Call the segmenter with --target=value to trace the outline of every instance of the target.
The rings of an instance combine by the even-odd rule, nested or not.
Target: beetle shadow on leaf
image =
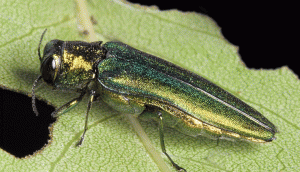
[[[37,74],[40,73],[35,71],[22,68],[20,69],[13,72],[15,72],[14,76],[17,76],[19,81],[22,81],[26,83],[26,85],[32,85],[35,80],[36,80],[39,75]],[[31,91],[30,89],[29,91]]]

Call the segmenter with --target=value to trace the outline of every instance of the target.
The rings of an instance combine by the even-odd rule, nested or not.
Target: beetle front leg
[[[51,114],[52,117],[54,118],[58,117],[64,113],[68,111],[74,107],[81,101],[84,96],[86,92],[84,91],[83,91],[80,96],[74,99],[63,105],[57,109],[53,112]]]

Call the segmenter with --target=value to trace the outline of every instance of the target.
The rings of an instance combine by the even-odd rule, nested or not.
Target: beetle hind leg
[[[163,126],[164,128],[163,123],[163,117],[161,112],[159,110],[158,112],[159,124],[159,130],[160,140],[162,152],[165,154],[175,168],[179,171],[184,171],[186,172],[186,170],[175,163],[171,158],[166,151],[165,146],[164,139]]]
[[[146,108],[144,112],[139,116],[142,119],[153,119],[157,121],[158,123],[159,130],[160,142],[162,151],[167,157],[173,166],[179,171],[187,172],[186,171],[186,170],[175,163],[169,155],[166,150],[164,140],[164,122],[166,122],[163,116],[166,115],[167,112],[164,111],[157,107],[151,106],[146,106]]]

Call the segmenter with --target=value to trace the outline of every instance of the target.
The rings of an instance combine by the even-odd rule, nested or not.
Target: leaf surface
[[[165,140],[167,150],[175,162],[189,171],[296,171],[299,167],[300,155],[299,140],[300,136],[299,123],[300,81],[286,66],[275,70],[254,70],[246,68],[241,61],[236,47],[230,44],[220,33],[220,29],[212,19],[204,15],[193,13],[185,13],[175,10],[161,11],[154,7],[147,7],[120,1],[87,1],[85,10],[93,17],[97,24],[92,26],[93,33],[86,37],[78,32],[83,32],[88,27],[86,23],[79,20],[85,15],[75,2],[50,0],[46,2],[28,0],[26,1],[4,1],[0,7],[1,14],[0,55],[1,60],[0,69],[0,81],[1,87],[26,94],[30,94],[33,81],[39,74],[40,63],[37,56],[37,47],[41,34],[45,28],[49,28],[43,40],[42,48],[49,41],[53,39],[70,40],[101,40],[105,41],[118,40],[136,48],[167,60],[202,76],[222,87],[258,110],[277,126],[280,132],[274,142],[267,144],[256,144],[239,141],[234,142],[223,140],[216,141],[201,137],[195,138],[183,135],[172,129],[166,129]],[[53,127],[53,142],[38,153],[25,159],[17,159],[4,151],[0,150],[0,171],[159,171],[174,170],[165,156],[161,152],[158,132],[156,124],[151,122],[140,122],[147,135],[137,135],[132,123],[122,115],[117,113],[100,101],[94,103],[89,120],[89,128],[83,145],[79,148],[74,147],[83,132],[87,101],[86,97],[76,108],[60,117]],[[36,90],[37,97],[41,98],[58,107],[78,95],[54,91],[49,87],[44,85]],[[153,146],[158,153],[154,156],[151,149],[145,145]],[[150,137],[150,142],[143,141],[143,137]],[[161,156],[164,161],[157,161]]]

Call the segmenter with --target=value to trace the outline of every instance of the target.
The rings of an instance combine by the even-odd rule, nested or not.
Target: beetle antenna
[[[42,77],[41,75],[34,81],[32,89],[32,95],[31,93],[32,97],[32,106],[33,110],[36,115],[37,116],[38,116],[38,112],[36,106],[35,100],[36,96],[35,95],[35,91],[34,93],[36,85],[38,82]]]
[[[47,29],[45,29],[41,36],[41,37],[38,47],[38,53],[39,59],[41,62],[40,48],[41,43],[45,33],[46,33]]]

